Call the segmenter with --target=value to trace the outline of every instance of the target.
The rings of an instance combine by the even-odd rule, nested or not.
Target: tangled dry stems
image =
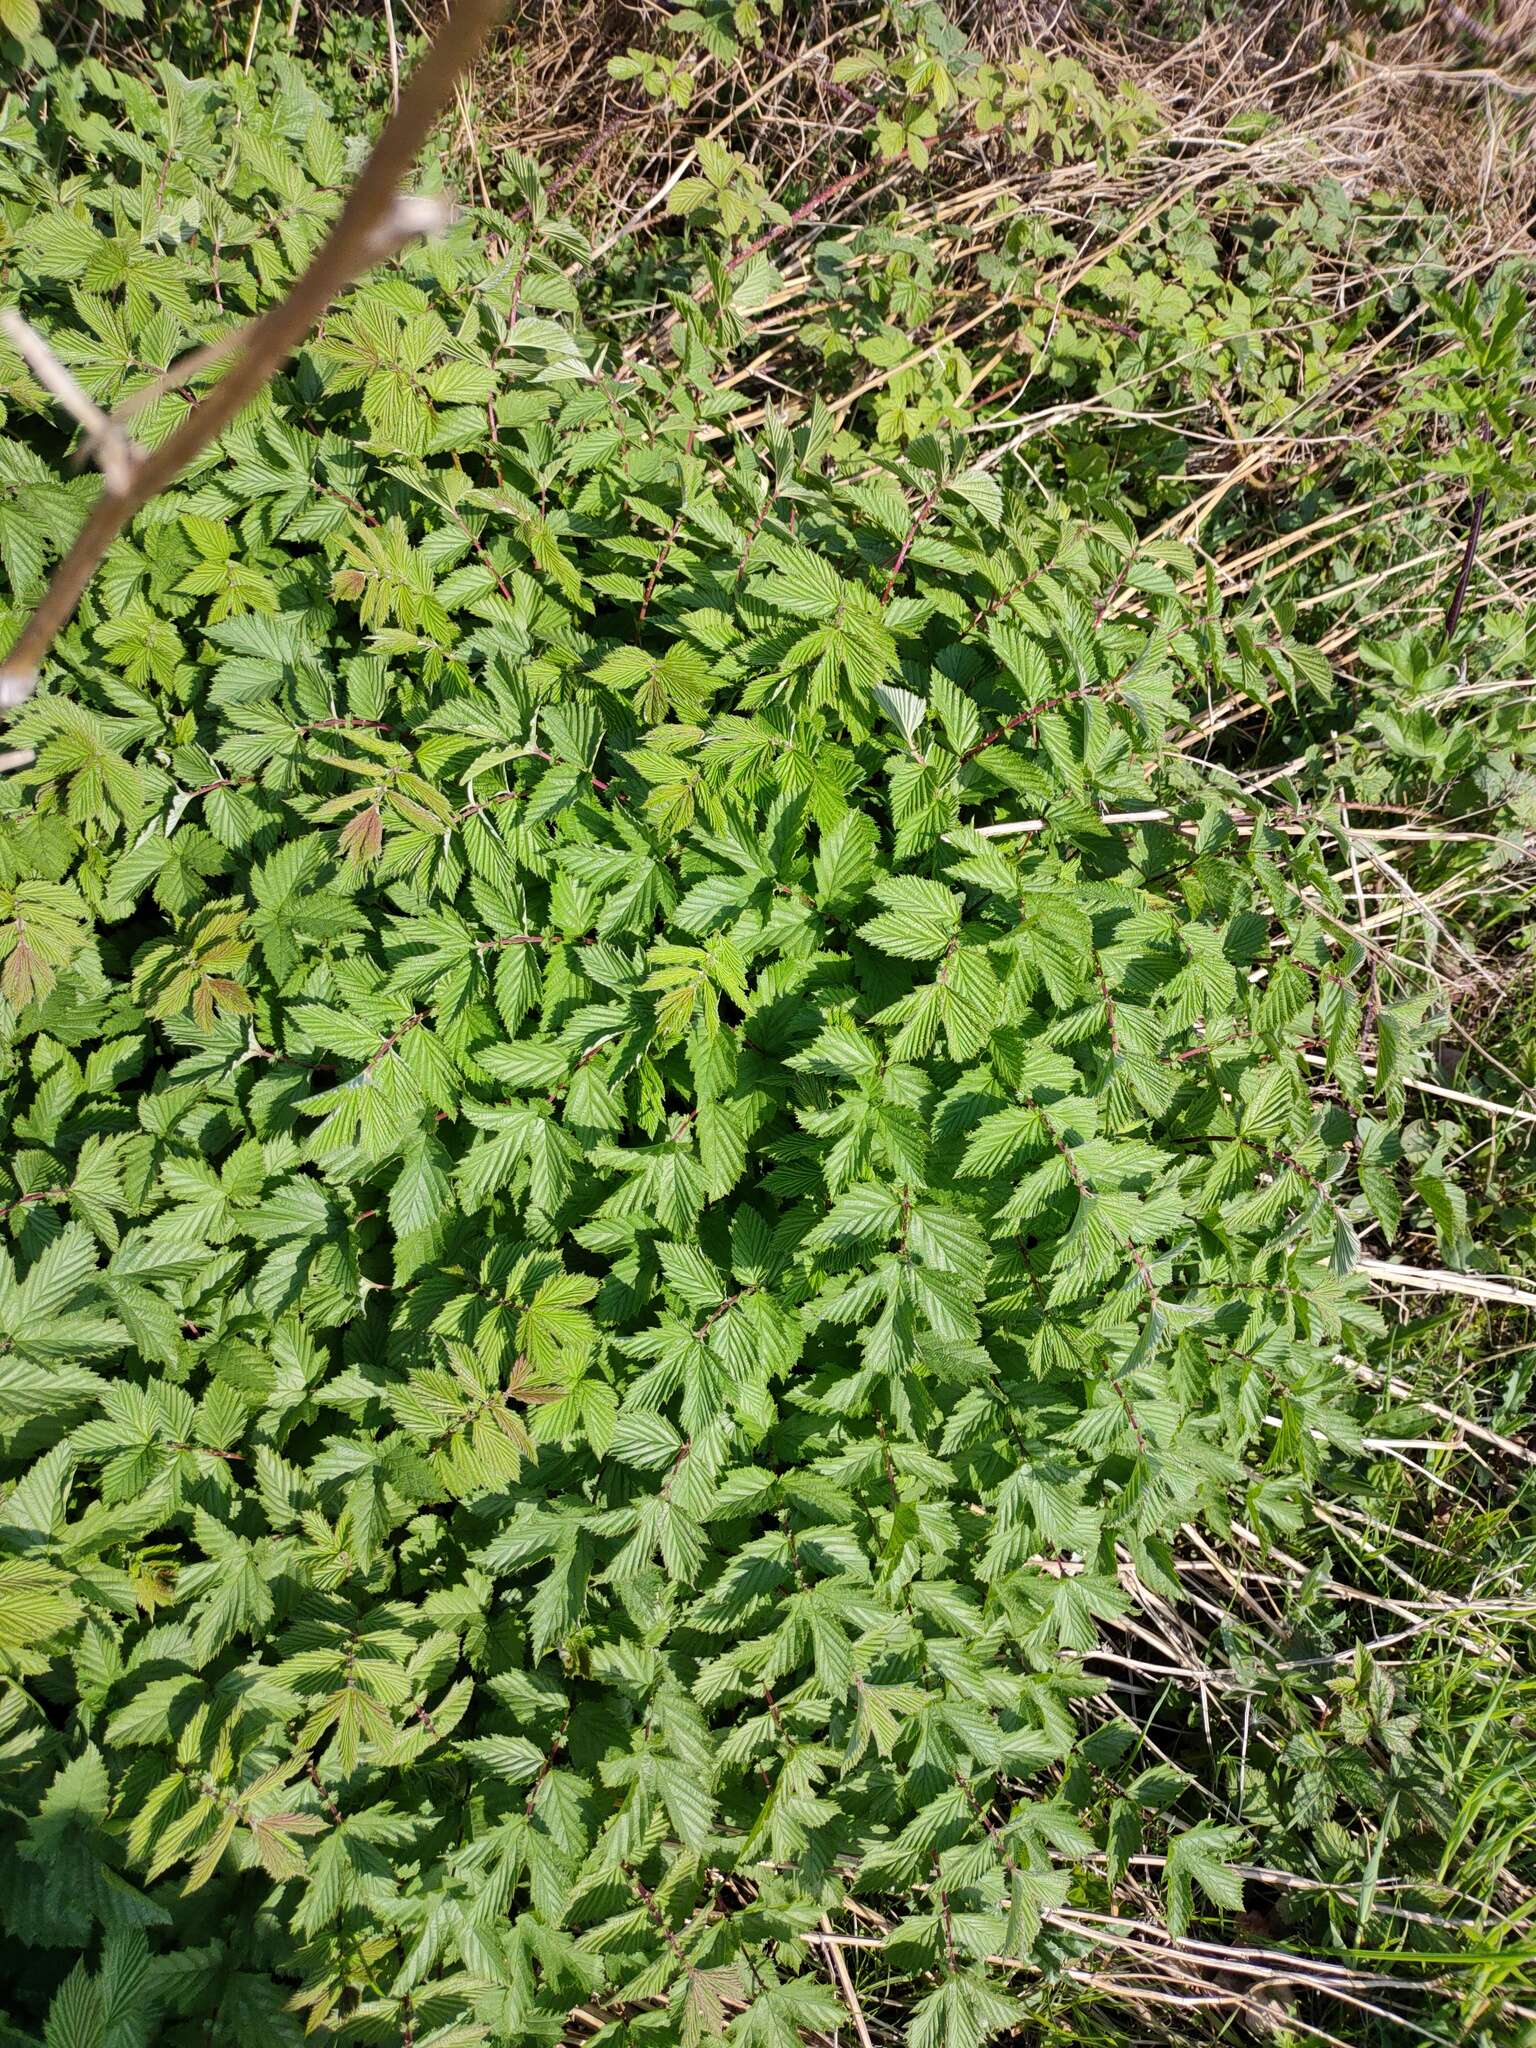
[[[1344,0],[1250,6],[1192,25],[1193,10],[1107,8],[1082,0],[1022,0],[1000,7],[974,3],[958,11],[973,43],[1004,61],[1030,49],[1073,56],[1105,84],[1127,86],[1151,97],[1166,118],[1165,145],[1180,155],[1229,141],[1233,122],[1262,111],[1277,120],[1260,160],[1296,153],[1352,190],[1385,190],[1463,215],[1466,232],[1484,247],[1527,238],[1536,188],[1536,3],[1504,0],[1496,21],[1484,24],[1466,7],[1439,4],[1396,32],[1370,25]],[[582,0],[566,11],[525,0],[511,11],[509,33],[479,69],[476,112],[485,139],[561,165],[582,157],[581,191],[594,212],[623,200],[652,170],[660,173],[742,93],[783,69],[780,85],[754,112],[751,134],[732,139],[788,184],[818,155],[836,156],[859,126],[850,95],[831,81],[831,61],[796,63],[797,57],[834,36],[853,43],[866,12],[826,1],[787,10],[749,66],[697,66],[694,99],[682,115],[607,77],[607,61],[632,47],[668,50],[668,7],[660,0]]]
[[[1516,0],[1485,33],[1461,10],[1434,9],[1410,29],[1367,35],[1341,0],[1255,7],[1198,27],[1061,0],[971,9],[971,36],[1002,59],[1032,48],[1072,55],[1103,84],[1144,94],[1160,112],[1156,132],[1115,169],[1013,156],[1000,138],[942,137],[927,171],[876,162],[861,134],[868,109],[832,77],[833,62],[872,30],[863,10],[822,0],[768,23],[764,48],[727,65],[695,54],[687,110],[647,100],[636,83],[611,80],[607,60],[633,47],[676,51],[662,0],[588,0],[559,14],[528,0],[476,77],[472,141],[488,158],[509,149],[555,164],[559,199],[608,255],[628,241],[638,258],[667,219],[664,200],[704,135],[721,137],[756,166],[793,219],[763,238],[784,281],[760,317],[757,353],[725,380],[758,401],[737,419],[749,427],[805,384],[793,349],[815,282],[809,256],[818,236],[897,212],[940,256],[934,310],[911,362],[875,372],[839,402],[843,408],[961,342],[977,365],[969,392],[999,436],[995,457],[1062,422],[1032,410],[1011,439],[1006,369],[1026,305],[1000,301],[977,267],[1023,207],[1081,251],[1042,281],[1040,303],[1061,306],[1092,266],[1158,218],[1174,200],[1240,183],[1276,207],[1328,178],[1351,196],[1386,195],[1408,215],[1446,209],[1439,245],[1453,278],[1484,274],[1506,256],[1536,252],[1536,5]],[[1319,476],[1381,410],[1380,342],[1365,340],[1330,388],[1253,446],[1216,398],[1173,420],[1215,488],[1281,494]],[[1317,288],[1345,309],[1380,281],[1361,275],[1347,246]],[[631,308],[631,353],[656,350],[668,317],[661,303]]]

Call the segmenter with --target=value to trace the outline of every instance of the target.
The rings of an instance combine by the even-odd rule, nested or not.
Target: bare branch
[[[1536,1308],[1536,1292],[1515,1285],[1498,1277],[1439,1268],[1419,1268],[1388,1261],[1363,1258],[1356,1260],[1356,1269],[1385,1287],[1401,1287],[1411,1291],[1452,1293],[1483,1301]]]
[[[0,711],[16,709],[31,695],[36,681],[36,671],[21,666],[14,660],[14,653],[6,658],[6,665],[0,669]]]
[[[127,396],[114,409],[111,418],[117,425],[129,421],[167,392],[187,384],[190,379],[219,361],[243,344],[254,322],[235,325],[213,341],[195,349],[170,366],[162,375]]]
[[[456,219],[456,209],[441,195],[403,195],[398,195],[388,217],[377,224],[368,247],[367,263],[385,262],[410,240],[443,232]],[[180,387],[233,352],[246,346],[260,319],[234,326],[211,342],[188,353],[149,384],[138,389],[119,403],[110,417],[116,425],[132,419],[167,392]]]
[[[87,394],[41,336],[12,308],[0,309],[0,329],[8,337],[33,374],[83,430],[83,449],[94,457],[111,491],[124,492],[129,488],[134,465],[143,458],[143,451],[124,434],[120,426]]]
[[[339,290],[414,234],[438,230],[449,216],[443,202],[400,196],[399,187],[454,92],[458,77],[470,68],[501,11],[502,0],[455,0],[437,36],[404,88],[327,238],[285,297],[216,350],[235,355],[227,372],[190,410],[162,444],[132,464],[126,476],[110,477],[28,624],[0,663],[0,709],[15,708],[32,693],[43,658],[74,610],[107,548],[134,513],[183,472],[261,390],[305,337]]]
[[[433,236],[446,230],[456,218],[456,209],[444,196],[427,194],[411,195],[398,194],[386,216],[375,224],[366,245],[367,258],[371,263],[386,260],[411,240]]]

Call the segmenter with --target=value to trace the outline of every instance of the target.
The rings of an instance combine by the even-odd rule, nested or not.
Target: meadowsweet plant
[[[1427,1005],[1374,1008],[1368,1097],[1360,948],[1315,828],[1228,802],[1170,745],[1210,691],[1296,689],[1321,660],[1270,609],[1233,607],[1181,543],[1143,541],[1116,505],[1070,517],[958,433],[876,438],[819,404],[739,432],[720,369],[775,286],[771,255],[698,241],[698,273],[627,363],[593,342],[578,293],[585,247],[529,170],[518,211],[468,219],[352,290],[258,403],[118,540],[6,743],[33,756],[0,783],[0,1067],[10,1144],[0,1181],[0,1918],[22,1966],[0,1995],[68,2048],[147,2042],[555,2040],[577,2006],[636,2039],[778,2047],[847,2023],[827,1945],[851,1898],[909,1984],[913,2048],[970,2048],[1015,2022],[1026,1972],[1062,1966],[1058,1907],[1158,1855],[1171,1929],[1242,1902],[1240,1829],[1172,1806],[1187,1786],[1104,1701],[1130,1583],[1176,1599],[1182,1526],[1281,1538],[1301,1526],[1322,1461],[1359,1441],[1352,1359],[1378,1324],[1353,1270],[1363,1223],[1396,1224],[1399,1114]],[[148,88],[93,61],[39,115],[9,102],[0,127],[6,289],[103,404],[147,388],[182,353],[275,296],[314,248],[354,165],[299,69]],[[17,355],[1,353],[0,542],[18,629],[96,487],[66,471],[55,414]],[[687,207],[762,232],[737,166],[722,157]],[[190,402],[167,385],[137,417],[153,445]]]

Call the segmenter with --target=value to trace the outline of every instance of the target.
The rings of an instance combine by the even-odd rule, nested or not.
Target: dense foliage
[[[783,284],[771,237],[790,217],[739,157],[701,150],[661,311],[621,356],[610,285],[528,164],[509,195],[353,292],[222,448],[119,541],[9,743],[36,754],[0,784],[0,943],[8,1152],[0,1199],[0,1666],[4,1672],[0,1921],[24,1958],[13,2037],[85,2048],[149,2039],[270,2044],[316,2025],[369,2041],[555,2040],[579,2005],[649,2038],[782,2044],[847,2023],[824,1947],[833,1908],[859,1898],[910,1989],[910,2040],[966,2048],[1014,2022],[1020,1965],[1064,1969],[1063,1903],[1105,1900],[1136,1857],[1158,1857],[1169,1929],[1238,1905],[1253,1827],[1296,1825],[1279,1804],[1240,1823],[1103,1695],[1132,1588],[1177,1601],[1181,1529],[1283,1543],[1300,1534],[1325,1461],[1362,1452],[1360,1379],[1383,1328],[1356,1267],[1362,1235],[1425,1207],[1449,1256],[1469,1257],[1467,1205],[1433,1130],[1398,1127],[1435,1011],[1357,936],[1335,814],[1247,796],[1178,746],[1210,703],[1326,695],[1332,673],[1294,607],[1222,583],[1156,523],[1168,433],[1130,443],[1117,500],[1105,451],[1084,434],[1052,494],[966,433],[964,358],[886,381],[863,408],[845,358],[899,369],[929,313],[921,247],[840,284],[831,258],[796,344],[827,365],[829,403],[753,417],[727,378]],[[147,393],[136,429],[157,440],[188,402],[164,370],[277,291],[315,246],[358,157],[298,64],[145,81],[90,60],[0,114],[3,285],[103,404]],[[1100,312],[1053,357],[1059,381],[1171,380],[1245,289],[1214,269],[1197,316],[1201,223],[1181,283],[1152,290],[1157,251],[1099,266]],[[1,353],[0,549],[18,623],[88,502],[41,389]],[[1513,758],[1450,762],[1432,711],[1406,711],[1364,748],[1358,786],[1379,797],[1425,755],[1476,803],[1529,802]],[[1386,1756],[1393,1802],[1432,1822],[1443,1784],[1366,1666],[1345,1700],[1346,1746]],[[950,104],[932,59],[897,70],[877,148],[917,164]],[[1444,302],[1447,345],[1519,356],[1516,301]],[[1077,121],[1022,75],[967,74],[985,126],[1027,92],[1069,150]],[[1256,427],[1294,405],[1279,351],[1239,354]],[[1022,223],[989,281],[1024,298],[1052,237]],[[1432,699],[1440,650],[1402,640],[1374,658]],[[1088,102],[1092,147],[1130,149],[1143,114]],[[1462,467],[1506,496],[1514,418]],[[1304,1829],[1352,1788],[1314,1758]],[[1121,313],[1145,324],[1139,365],[1115,357]]]

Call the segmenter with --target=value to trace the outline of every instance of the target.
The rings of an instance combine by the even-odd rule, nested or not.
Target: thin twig
[[[1486,507],[1488,492],[1484,489],[1479,491],[1473,501],[1469,529],[1460,573],[1446,619],[1445,636],[1448,641],[1454,637],[1467,594]]]
[[[386,29],[391,86],[391,111],[398,111],[400,96],[399,54],[392,0],[382,0]]]
[[[439,33],[415,70],[318,253],[282,299],[243,331],[240,348],[224,377],[192,407],[169,437],[135,466],[121,488],[105,487],[29,622],[0,665],[0,708],[16,707],[31,694],[43,659],[57,634],[71,617],[101,558],[134,513],[183,472],[265,386],[342,288],[404,240],[447,220],[444,202],[400,197],[399,187],[452,96],[457,79],[471,65],[500,13],[501,0],[456,0]]]
[[[238,323],[210,342],[200,346],[169,366],[160,376],[126,396],[116,405],[110,417],[119,426],[133,418],[167,392],[183,387],[195,376],[220,361],[239,345],[243,345],[249,330],[249,323]]]
[[[1402,1085],[1419,1093],[1479,1111],[1494,1117],[1509,1117],[1522,1122],[1536,1123],[1536,1111],[1497,1101],[1468,1092],[1404,1075]],[[1301,1053],[1304,1064],[1326,1071],[1327,1061],[1323,1054]],[[1368,1078],[1375,1079],[1377,1070],[1370,1062],[1362,1062],[1362,1070]]]
[[[1361,1258],[1355,1263],[1358,1271],[1386,1286],[1402,1287],[1411,1291],[1452,1293],[1483,1301],[1536,1308],[1536,1292],[1496,1277],[1441,1268],[1422,1268],[1369,1258]]]
[[[262,17],[264,0],[258,0],[253,13],[242,69],[248,74],[251,70]]]
[[[1362,1383],[1386,1390],[1393,1398],[1410,1404],[1455,1427],[1467,1436],[1472,1437],[1524,1463],[1536,1466],[1536,1454],[1521,1443],[1427,1398],[1402,1379],[1380,1373],[1363,1363],[1349,1358],[1344,1354],[1335,1354],[1335,1362],[1344,1364]]]
[[[124,435],[119,425],[84,391],[48,345],[14,308],[0,309],[0,327],[34,375],[83,430],[82,449],[94,457],[110,490],[123,491],[130,487],[133,469],[143,458],[143,451]]]
[[[821,1919],[821,1927],[828,1938],[827,1951],[829,1961],[862,2048],[873,2048],[873,2044],[841,1945],[833,1938],[833,1932],[829,1918],[824,1914]]]

